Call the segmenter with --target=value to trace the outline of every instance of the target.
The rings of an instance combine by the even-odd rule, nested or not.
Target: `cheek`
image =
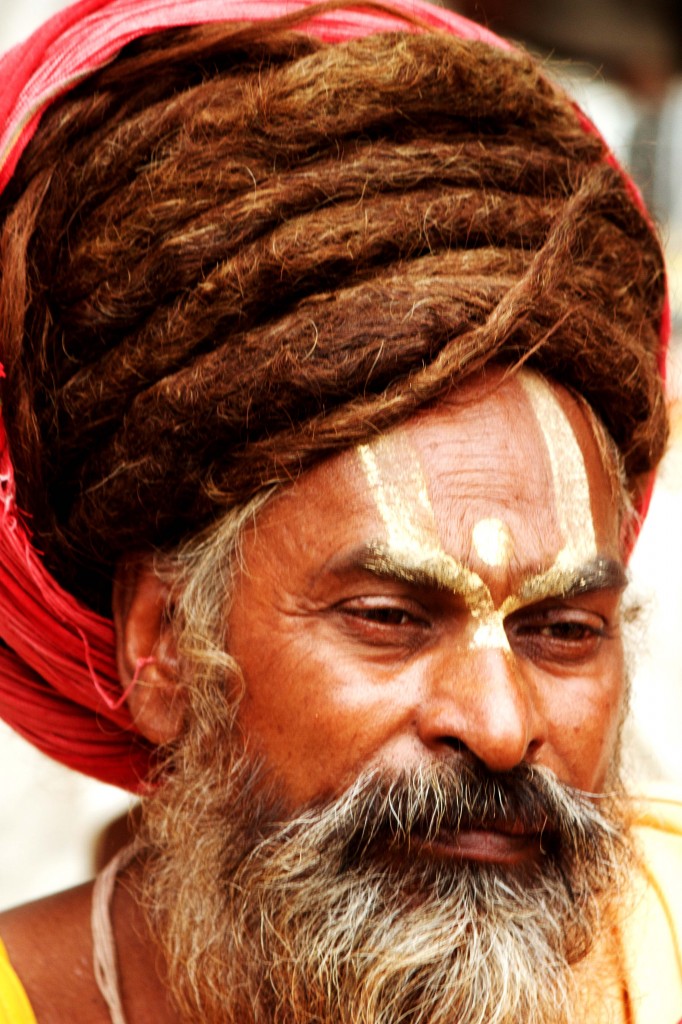
[[[590,792],[599,792],[603,790],[617,750],[619,733],[624,709],[624,686],[622,665],[615,663],[611,669],[594,678],[574,681],[568,680],[552,683],[553,692],[548,701],[548,719],[551,723],[550,748],[557,763],[555,769],[560,778],[576,788]]]
[[[375,762],[404,717],[398,698],[399,681],[385,682],[370,679],[361,667],[335,650],[333,658],[318,630],[298,619],[271,623],[265,631],[251,617],[247,634],[236,628],[233,652],[243,671],[245,690],[238,717],[250,750],[264,758],[267,767],[274,772],[283,797],[295,807],[317,798],[335,795],[353,781],[359,772]],[[240,644],[242,634],[248,643]]]

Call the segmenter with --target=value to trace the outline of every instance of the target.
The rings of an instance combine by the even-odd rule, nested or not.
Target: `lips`
[[[496,823],[464,826],[454,830],[440,828],[436,834],[425,837],[412,834],[410,842],[413,851],[430,858],[464,860],[483,863],[512,865],[537,861],[546,853],[549,837],[540,829],[529,829],[520,822],[503,823]]]
[[[343,838],[346,863],[360,863],[365,856],[387,858],[396,863],[411,860],[456,868],[457,864],[526,865],[530,867],[551,862],[563,863],[584,849],[586,830],[582,820],[595,812],[587,794],[579,794],[560,783],[550,770],[524,764],[507,773],[492,773],[476,762],[462,760],[445,764],[438,763],[410,776],[401,776],[373,789],[371,800],[354,819],[352,832]]]

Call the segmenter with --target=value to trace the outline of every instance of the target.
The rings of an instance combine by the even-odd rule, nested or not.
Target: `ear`
[[[135,724],[142,735],[155,744],[167,743],[177,738],[182,726],[186,705],[184,690],[179,686],[176,648],[168,614],[168,589],[155,572],[150,558],[132,554],[120,560],[115,574],[112,595],[113,616],[116,634],[117,664],[123,690],[130,691],[126,699]]]

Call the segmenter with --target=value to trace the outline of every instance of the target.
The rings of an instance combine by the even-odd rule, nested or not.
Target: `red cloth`
[[[0,715],[35,745],[58,760],[85,773],[132,790],[141,790],[154,752],[136,731],[121,691],[116,669],[113,624],[80,604],[48,574],[31,542],[26,523],[15,507],[12,465],[0,414]],[[6,185],[46,106],[81,79],[113,58],[123,46],[139,36],[170,27],[219,21],[260,20],[293,13],[309,6],[309,0],[82,0],[53,17],[24,43],[11,50],[0,63],[0,192]],[[382,30],[419,30],[401,19],[400,12],[463,38],[475,38],[506,49],[510,45],[469,20],[421,0],[391,0],[397,15],[370,8],[346,8],[318,13],[297,27],[332,43]],[[661,367],[669,331],[669,317],[662,332]],[[584,117],[586,132],[597,131]]]

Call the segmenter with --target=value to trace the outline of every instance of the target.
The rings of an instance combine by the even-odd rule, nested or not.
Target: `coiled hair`
[[[330,46],[276,24],[246,27],[222,25],[167,31],[136,42],[50,108],[0,203],[0,349],[7,372],[2,401],[17,479],[18,501],[50,568],[64,584],[97,608],[107,610],[112,565],[128,549],[167,549],[274,484],[284,483],[315,462],[403,420],[493,362],[516,366],[527,362],[585,397],[618,445],[631,487],[659,461],[667,432],[657,357],[664,283],[659,243],[597,137],[587,131],[567,97],[547,81],[531,57],[434,32],[381,34]]]

